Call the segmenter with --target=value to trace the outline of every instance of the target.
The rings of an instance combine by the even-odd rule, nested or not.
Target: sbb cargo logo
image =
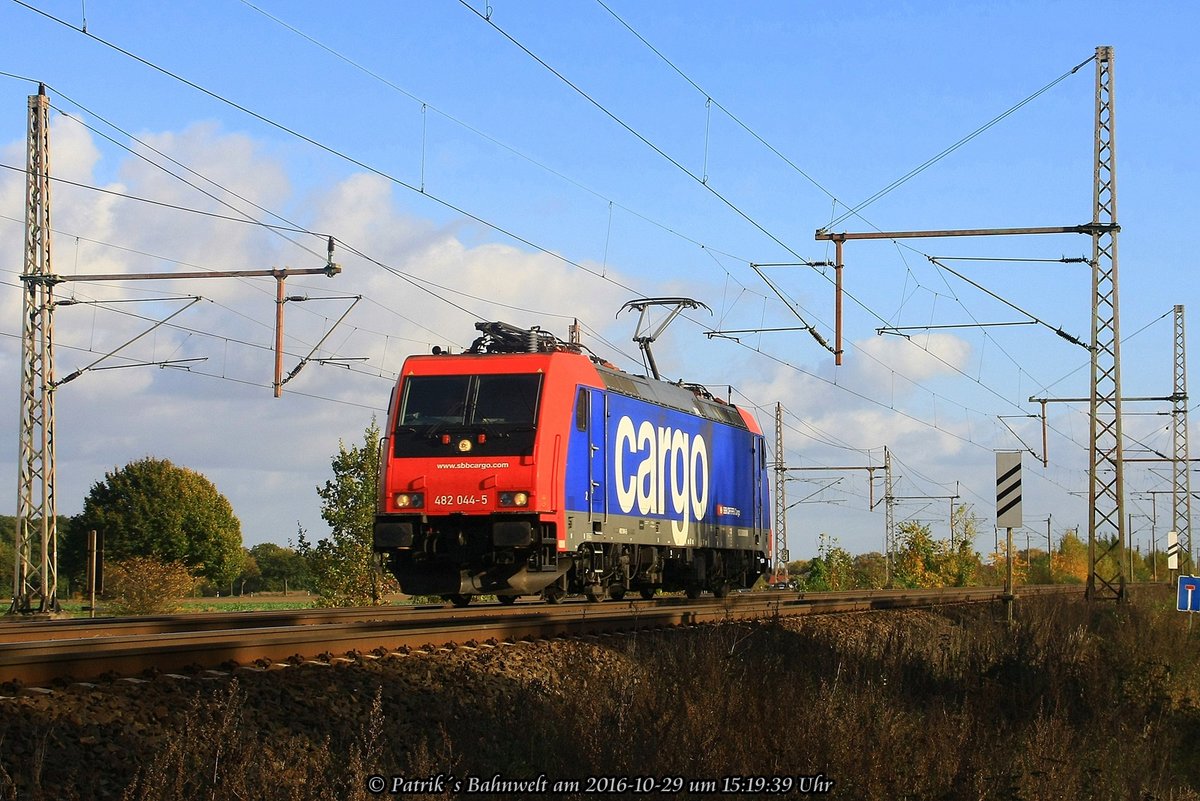
[[[670,517],[672,535],[676,545],[686,545],[690,521],[703,519],[709,501],[710,473],[708,444],[702,436],[690,434],[680,429],[657,426],[646,420],[636,426],[630,416],[622,416],[617,424],[614,448],[614,470],[618,505],[623,513],[631,514],[635,508],[640,515],[661,515]]]

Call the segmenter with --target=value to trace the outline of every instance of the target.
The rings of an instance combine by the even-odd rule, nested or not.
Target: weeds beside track
[[[726,775],[776,776],[820,773],[834,781],[833,797],[875,799],[1199,798],[1200,758],[1192,744],[1200,733],[1200,669],[1195,658],[1199,638],[1165,600],[1145,593],[1127,605],[1087,604],[1077,598],[1032,598],[1021,603],[1011,628],[996,604],[780,619],[494,648],[464,649],[187,683],[167,682],[62,691],[57,700],[27,697],[6,702],[0,720],[0,799],[128,798],[132,801],[201,797],[216,799],[370,798],[365,777],[379,775],[581,779],[585,775],[719,778]],[[670,797],[701,797],[685,790]]]

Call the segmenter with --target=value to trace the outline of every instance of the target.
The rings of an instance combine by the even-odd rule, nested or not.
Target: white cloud
[[[912,337],[877,336],[857,341],[849,359],[850,372],[861,381],[872,383],[884,383],[889,374],[894,373],[907,385],[965,369],[971,354],[971,345],[961,338],[948,334],[923,334]]]
[[[384,263],[440,286],[428,293],[342,249],[334,257],[346,267],[338,277],[294,276],[287,282],[288,295],[363,295],[375,303],[361,302],[317,355],[368,356],[352,371],[309,363],[277,401],[271,397],[274,279],[63,284],[56,297],[123,299],[196,293],[208,298],[171,321],[192,330],[159,327],[120,354],[144,362],[207,356],[185,370],[148,367],[88,372],[58,390],[58,502],[61,513],[77,513],[89,487],[107,471],[150,453],[205,472],[230,498],[243,523],[247,543],[293,539],[298,521],[318,536],[324,533],[315,488],[325,480],[339,440],[358,442],[373,412],[382,418],[401,357],[433,344],[470,343],[476,316],[545,327],[565,336],[569,318],[541,316],[593,309],[592,325],[603,328],[625,294],[552,256],[501,244],[466,245],[456,236],[461,224],[442,227],[402,212],[388,183],[374,175],[351,175],[335,185],[313,191],[308,213],[294,213]],[[185,270],[193,268],[87,241],[94,240],[204,267],[238,269],[321,267],[325,242],[298,236],[321,255],[321,260],[255,228],[156,207],[72,187],[53,195],[54,226],[81,239],[58,235],[54,241],[55,271],[64,274]],[[285,168],[248,137],[201,123],[183,131],[143,134],[142,140],[269,209],[283,209],[295,202]],[[54,175],[95,186],[101,171],[121,177],[107,189],[228,215],[228,210],[131,155],[102,153],[89,133],[75,122],[58,120],[53,129]],[[181,307],[174,302],[60,306],[55,319],[59,377],[86,364]],[[284,374],[292,369],[348,305],[347,300],[286,304]],[[0,175],[2,214],[23,218],[24,188],[20,173]],[[14,285],[0,295],[11,333],[19,333],[20,291]],[[0,227],[0,246],[12,254],[22,252],[23,227],[11,222]],[[1,363],[11,385],[18,382],[15,340],[5,338]],[[9,441],[16,442],[15,415],[2,421]],[[23,142],[4,147],[7,159],[24,152]],[[11,459],[0,480],[15,485]],[[467,308],[466,313],[435,295]]]

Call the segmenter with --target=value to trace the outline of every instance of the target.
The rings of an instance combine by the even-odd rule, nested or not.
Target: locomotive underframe
[[[682,591],[692,598],[707,590],[720,597],[735,588],[749,588],[767,568],[766,552],[752,547],[690,547],[638,541],[629,535],[607,537],[602,534],[581,543],[572,552],[558,552],[556,525],[539,520],[536,515],[513,515],[502,518],[457,514],[442,517],[382,515],[376,519],[374,549],[385,556],[386,567],[395,575],[403,591],[413,595],[438,595],[462,604],[475,595],[494,594],[507,602],[523,595],[539,595],[554,603],[569,594],[581,594],[593,600],[622,597],[631,590],[649,599],[658,591]]]

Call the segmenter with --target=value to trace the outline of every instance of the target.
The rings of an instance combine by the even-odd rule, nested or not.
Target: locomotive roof
[[[703,386],[662,381],[627,373],[588,352],[585,356],[592,361],[607,389],[663,406],[694,414],[714,421],[749,429],[738,408],[715,399]],[[475,355],[566,352],[584,356],[585,347],[577,343],[568,343],[537,327],[525,330],[499,321],[493,322],[478,322],[475,327],[482,333],[466,353]]]
[[[664,406],[695,414],[713,420],[746,429],[746,424],[736,407],[716,400],[704,393],[697,387],[666,382],[626,373],[598,363],[596,367],[607,389]]]

